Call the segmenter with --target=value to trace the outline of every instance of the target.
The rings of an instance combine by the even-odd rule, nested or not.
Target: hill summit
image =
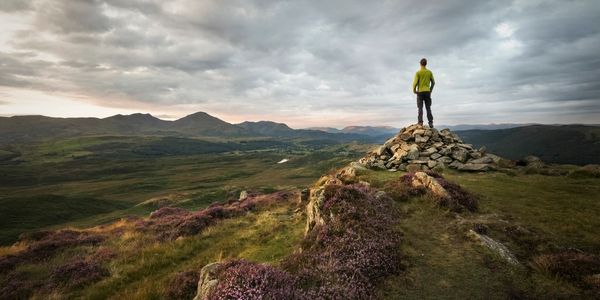
[[[368,168],[377,169],[388,169],[392,171],[421,170],[439,169],[447,167],[464,171],[483,171],[496,170],[500,157],[486,152],[485,146],[474,150],[473,145],[464,143],[460,137],[448,129],[439,130],[415,124],[401,129],[398,134],[388,140],[382,145],[375,149],[359,160],[359,163]]]

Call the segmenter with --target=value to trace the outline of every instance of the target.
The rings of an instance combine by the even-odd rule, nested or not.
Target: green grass
[[[403,263],[406,271],[400,276],[389,278],[378,287],[378,296],[387,299],[502,299],[518,297],[547,298],[583,298],[590,297],[573,284],[549,275],[534,272],[527,267],[528,259],[539,251],[574,247],[593,253],[600,252],[600,243],[597,232],[600,210],[600,179],[574,179],[563,176],[557,177],[534,175],[523,175],[511,176],[501,173],[478,174],[447,172],[446,178],[461,185],[480,197],[480,208],[478,213],[462,213],[458,219],[455,214],[436,207],[426,196],[398,203],[403,213],[400,229],[403,233],[402,251],[405,255]],[[494,253],[472,241],[466,234],[474,223],[487,223],[491,228],[489,235],[502,242],[521,259],[524,266],[514,267],[505,262]],[[405,173],[399,172],[377,171],[362,171],[360,177],[378,188],[390,180],[396,180]],[[493,226],[500,224],[522,228],[531,234],[515,238]],[[539,242],[544,246],[539,249],[529,248]]]
[[[14,242],[20,233],[31,230],[69,226],[86,227],[113,221],[128,215],[144,215],[157,208],[153,205],[137,205],[150,199],[175,197],[180,198],[174,205],[194,209],[205,207],[215,201],[224,201],[231,197],[236,198],[240,190],[258,190],[303,187],[311,184],[329,169],[346,163],[360,156],[368,146],[356,143],[327,145],[311,144],[307,147],[303,139],[280,142],[251,139],[246,141],[209,139],[179,139],[144,136],[131,137],[123,136],[93,136],[55,140],[36,144],[18,145],[14,147],[21,155],[22,162],[0,164],[0,201],[11,202],[0,214],[9,216],[12,225],[0,227],[0,246]],[[240,150],[217,153],[206,153],[214,150],[215,145],[230,145],[237,143],[243,146]],[[20,202],[37,203],[53,204],[53,209],[35,208],[19,209]],[[89,204],[82,201],[80,210],[71,205],[76,203],[69,199],[92,199]],[[63,201],[66,216],[55,218],[53,213],[61,207]],[[50,195],[54,195],[57,200],[51,203],[45,200]],[[276,164],[283,158],[289,158],[289,163]],[[154,150],[151,155],[138,149]]]
[[[130,205],[129,204],[117,201],[109,201],[101,199],[82,197],[68,197],[57,195],[41,195],[32,197],[18,197],[0,198],[0,227],[2,230],[2,235],[0,235],[0,244],[5,244],[16,240],[19,234],[25,232],[37,229],[59,223],[66,223],[75,220],[126,208]]]
[[[598,231],[600,224],[600,178],[590,178],[576,179],[564,176],[523,175],[511,176],[502,173],[480,174],[459,174],[448,174],[448,178],[479,195],[482,212],[495,213],[518,224],[523,224],[540,230],[544,236],[559,247],[571,247],[592,252],[600,252],[600,242]]]
[[[120,251],[120,258],[110,263],[111,273],[117,274],[72,295],[89,299],[135,299],[164,298],[164,292],[171,276],[180,271],[197,270],[208,263],[231,258],[243,258],[259,262],[276,263],[282,258],[295,250],[303,235],[304,217],[293,213],[294,206],[289,204],[280,204],[255,213],[250,213],[242,217],[225,220],[198,235],[181,239],[171,242],[154,244],[150,241],[143,241],[138,237],[134,237],[132,242],[126,238],[114,241],[113,246]]]

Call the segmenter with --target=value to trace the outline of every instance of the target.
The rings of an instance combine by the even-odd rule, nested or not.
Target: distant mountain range
[[[262,137],[281,138],[299,138],[345,142],[355,140],[372,143],[380,143],[397,133],[401,129],[388,126],[349,126],[342,129],[327,127],[316,127],[305,129],[293,129],[285,124],[268,121],[250,122],[232,124],[203,112],[198,112],[174,121],[165,121],[148,114],[117,115],[106,118],[56,118],[41,116],[24,116],[0,117],[0,145],[25,142],[34,142],[47,139],[70,137],[86,135],[146,135],[180,137],[208,137],[231,138]],[[539,125],[517,124],[492,124],[488,125],[471,125],[437,126],[438,129],[449,128],[459,134],[465,142],[473,144],[478,147],[485,145],[490,152],[512,159],[519,159],[529,155],[536,155],[548,162],[581,164],[600,163],[600,127],[593,125]]]
[[[106,118],[55,118],[43,116],[24,116],[0,117],[0,144],[37,141],[46,139],[85,135],[147,135],[193,137],[278,137],[324,139],[343,141],[355,140],[370,141],[374,138],[365,134],[343,133],[330,133],[316,130],[298,129],[292,129],[285,124],[268,121],[252,122],[245,122],[238,124],[229,123],[203,112],[198,112],[174,121],[165,121],[148,114],[117,115]]]
[[[318,130],[331,133],[350,133],[363,134],[373,136],[392,135],[397,133],[402,129],[390,126],[348,126],[342,129],[339,129],[331,127],[311,127],[306,129],[314,130]],[[532,123],[520,124],[516,123],[503,123],[499,124],[470,124],[448,125],[441,125],[435,126],[439,129],[449,128],[452,131],[471,130],[475,129],[490,130],[503,129],[535,125],[537,124]]]

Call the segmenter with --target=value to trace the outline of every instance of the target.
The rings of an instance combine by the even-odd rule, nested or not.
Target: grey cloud
[[[9,12],[16,12],[23,11],[31,9],[32,5],[32,1],[30,0],[4,0],[0,1],[0,11]]]
[[[361,115],[375,121],[378,114],[386,124],[401,125],[397,116],[383,116],[390,111],[403,115],[404,120],[413,120],[414,100],[409,87],[419,59],[426,55],[438,80],[434,100],[439,118],[448,120],[475,119],[485,122],[490,119],[519,116],[524,121],[535,113],[584,114],[600,107],[598,103],[581,101],[599,100],[600,56],[596,53],[600,45],[600,31],[595,24],[600,14],[600,8],[592,1],[546,1],[536,4],[526,1],[421,1],[417,4],[404,1],[365,2],[361,1],[141,1],[108,0],[64,1],[40,0],[28,6],[35,15],[31,27],[14,36],[11,43],[18,51],[2,54],[0,85],[75,91],[108,99],[104,104],[113,105],[122,98],[161,105],[198,104],[209,109],[256,114],[269,110],[275,117],[329,111],[335,114]],[[501,23],[509,24],[514,30],[513,36],[499,36],[493,29]],[[479,116],[476,108],[483,104],[493,107],[494,116]],[[520,104],[513,115],[507,112],[514,108],[514,100]],[[38,53],[40,57],[24,56],[24,53]],[[46,56],[56,57],[57,61],[44,61]],[[570,101],[569,110],[559,106]]]
[[[98,33],[107,31],[112,27],[109,18],[103,13],[102,2],[98,0],[62,0],[60,1],[45,1],[38,6],[36,12],[36,26],[38,30],[49,30],[64,34],[84,32],[91,33]]]

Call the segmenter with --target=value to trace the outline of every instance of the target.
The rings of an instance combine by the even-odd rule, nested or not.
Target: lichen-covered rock
[[[416,172],[413,177],[413,179],[411,183],[414,188],[423,187],[431,191],[435,195],[439,197],[448,197],[448,193],[438,182],[434,177],[430,176],[424,172]]]
[[[222,263],[217,262],[211,263],[206,265],[201,269],[198,283],[197,293],[193,300],[203,300],[208,299],[208,297],[212,291],[218,284],[217,276],[216,272],[221,264]]]
[[[506,246],[499,242],[484,234],[480,234],[472,230],[469,230],[468,235],[473,239],[478,242],[482,245],[488,248],[499,255],[502,258],[512,265],[521,265],[517,259],[510,251]]]

